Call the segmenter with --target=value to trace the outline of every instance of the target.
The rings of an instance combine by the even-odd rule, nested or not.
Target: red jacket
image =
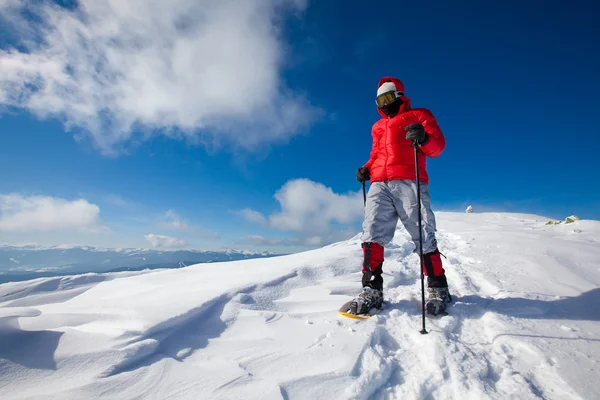
[[[405,138],[407,132],[405,128],[409,125],[415,123],[423,125],[429,137],[427,143],[420,147],[418,158],[419,165],[420,179],[423,183],[428,183],[428,177],[426,169],[426,156],[433,157],[439,156],[445,147],[445,138],[434,116],[428,109],[422,108],[411,109],[409,98],[401,96],[403,103],[398,114],[391,118],[387,117],[380,109],[379,111],[383,118],[375,123],[372,128],[372,148],[369,161],[363,166],[369,169],[372,182],[391,180],[416,180],[414,150],[411,142]],[[404,86],[400,80],[390,77],[384,77],[379,81],[379,86],[388,81],[392,81],[396,86],[397,90],[404,92]]]

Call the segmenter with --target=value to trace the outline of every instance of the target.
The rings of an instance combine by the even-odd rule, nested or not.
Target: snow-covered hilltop
[[[384,312],[364,322],[339,318],[336,309],[359,291],[361,252],[358,238],[313,251],[281,257],[199,265],[173,270],[95,274],[2,284],[0,290],[0,398],[13,399],[377,399],[540,399],[600,399],[600,388],[596,383],[600,353],[600,221],[577,221],[571,224],[547,225],[543,217],[511,214],[438,213],[440,250],[447,256],[445,264],[450,285],[458,301],[449,309],[451,316],[427,321],[430,335],[419,335],[420,318],[419,262],[404,231],[398,230],[394,244],[386,249],[385,296],[390,303]]]

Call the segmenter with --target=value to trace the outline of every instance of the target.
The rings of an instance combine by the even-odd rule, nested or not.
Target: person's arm
[[[409,125],[404,129],[408,132],[406,135],[406,140],[416,141],[424,154],[430,157],[438,157],[444,149],[446,144],[444,136],[433,114],[428,109],[420,109],[416,110],[419,123],[414,123]]]
[[[446,145],[445,138],[433,114],[428,110],[424,110],[421,112],[422,118],[422,124],[427,135],[426,142],[422,145],[420,147],[424,154],[430,157],[438,157],[444,149]]]

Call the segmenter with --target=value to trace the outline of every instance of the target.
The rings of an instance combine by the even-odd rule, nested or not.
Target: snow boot
[[[383,301],[383,284],[382,269],[384,257],[384,248],[376,242],[366,242],[361,244],[364,258],[362,272],[362,283],[363,289],[361,293],[350,303],[350,307],[348,313],[356,315],[364,314],[368,314],[372,308],[381,308]]]
[[[383,303],[383,294],[381,290],[376,289],[366,286],[368,287],[364,287],[362,293],[356,298],[352,302],[349,309],[348,313],[356,315],[367,314],[373,308],[381,308]]]
[[[383,291],[382,263],[373,271],[367,271],[363,272],[362,283],[363,287],[370,287],[379,291]]]
[[[446,315],[446,304],[451,302],[452,298],[449,292],[446,276],[444,275],[438,276],[428,277],[427,282],[428,290],[428,298],[426,304],[426,308],[427,314],[434,316],[441,315]]]

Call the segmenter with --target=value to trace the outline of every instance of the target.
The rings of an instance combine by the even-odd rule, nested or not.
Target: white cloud
[[[174,210],[170,209],[165,213],[164,220],[165,218],[164,225],[168,228],[178,230],[188,230],[190,227],[189,223],[179,216]]]
[[[152,247],[162,249],[173,249],[185,247],[188,243],[184,240],[162,235],[148,234],[143,237],[150,243]]]
[[[312,236],[314,237],[309,237],[305,239],[304,243],[309,246],[316,246],[323,245],[324,243],[323,238],[318,236]]]
[[[14,7],[18,6],[18,5],[21,0],[0,0],[0,7],[4,7],[8,8],[9,7]]]
[[[279,202],[281,210],[267,217],[258,212],[250,209],[239,210],[237,214],[248,220],[284,231],[299,233],[301,237],[286,239],[287,243],[311,246],[318,246],[351,237],[355,233],[351,227],[364,217],[362,198],[361,192],[352,192],[344,194],[335,193],[332,189],[307,179],[299,179],[289,181],[275,193],[275,198]]]
[[[70,201],[65,199],[45,196],[23,196],[19,194],[0,195],[0,231],[16,232],[21,231],[46,231],[64,229],[74,229],[95,231],[103,229],[99,220],[99,207],[83,199]]]
[[[347,225],[363,217],[363,207],[360,193],[337,194],[331,189],[319,183],[306,179],[298,179],[287,182],[275,195],[276,200],[280,203],[281,211],[270,216],[269,221],[271,226],[282,230],[298,232],[321,234],[330,232],[332,223]]]
[[[267,225],[268,222],[264,215],[254,210],[248,209],[243,209],[236,212],[236,213],[245,219],[250,222],[257,223],[261,225]]]
[[[0,50],[0,104],[26,109],[40,117],[59,117],[79,135],[88,136],[105,153],[117,152],[124,143],[146,139],[153,133],[211,146],[228,145],[251,149],[286,140],[310,124],[319,112],[301,95],[286,87],[280,76],[286,49],[281,38],[283,16],[292,12],[303,12],[307,1],[289,0],[127,0],[79,0],[77,8],[69,10],[50,2],[0,2],[0,16],[20,39],[19,48]]]

